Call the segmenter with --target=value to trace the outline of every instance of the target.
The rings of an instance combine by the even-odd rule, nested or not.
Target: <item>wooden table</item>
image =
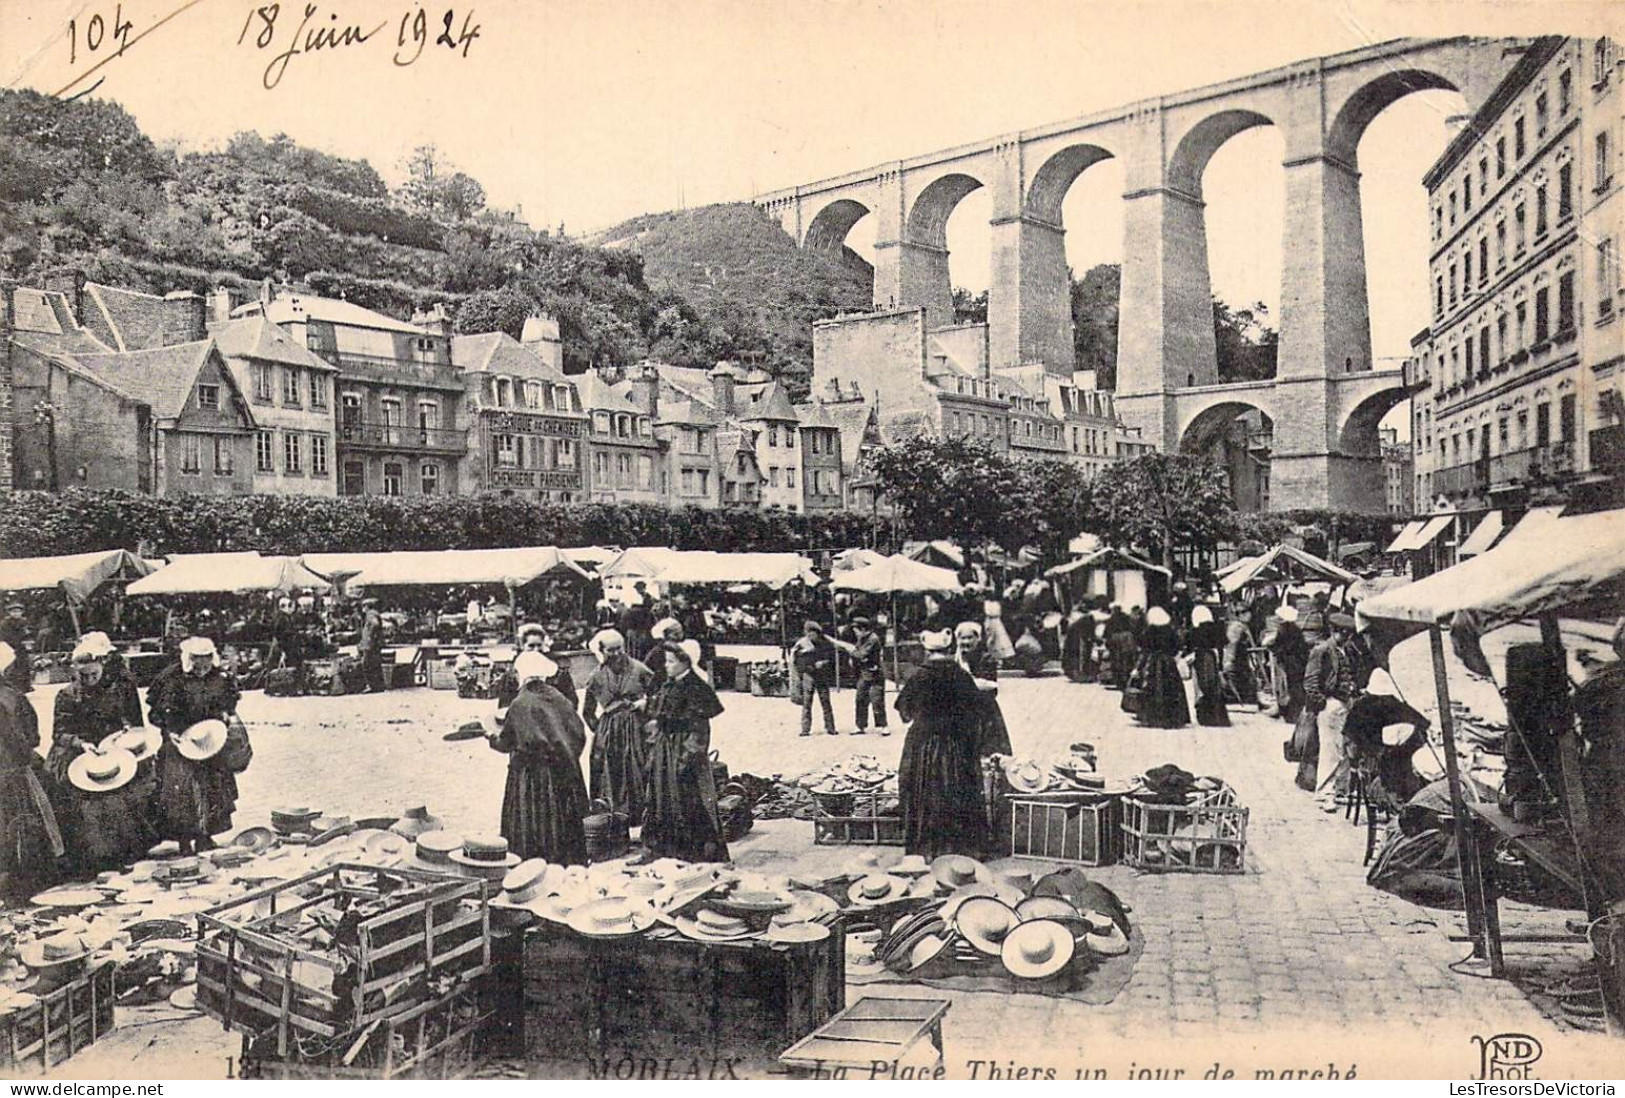
[[[923,1037],[928,1037],[936,1053],[937,1069],[946,1067],[941,1025],[952,1001],[934,998],[864,997],[842,1011],[780,1055],[779,1061],[795,1074],[826,1074],[832,1069],[858,1069],[874,1072],[876,1065],[894,1065]]]

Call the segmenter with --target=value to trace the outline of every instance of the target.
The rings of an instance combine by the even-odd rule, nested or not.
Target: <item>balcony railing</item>
[[[1510,486],[1563,476],[1574,472],[1574,450],[1569,442],[1560,442],[1541,447],[1534,447],[1498,455],[1491,459],[1489,482],[1496,487]]]
[[[454,366],[436,363],[426,363],[388,356],[380,356],[318,348],[313,350],[322,358],[340,369],[341,377],[379,382],[414,385],[462,392],[463,386],[462,372]]]
[[[373,447],[396,450],[426,450],[463,452],[466,448],[466,434],[460,430],[362,422],[340,423],[338,430],[338,440],[341,445]]]
[[[1436,470],[1432,475],[1432,492],[1460,496],[1480,493],[1487,488],[1489,476],[1488,461],[1476,460]]]

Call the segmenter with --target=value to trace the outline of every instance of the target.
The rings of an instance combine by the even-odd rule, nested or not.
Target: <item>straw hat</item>
[[[413,844],[404,837],[385,831],[376,831],[361,840],[360,855],[369,862],[389,866],[398,864],[413,852]]]
[[[751,936],[754,932],[747,920],[707,909],[702,909],[695,912],[693,916],[678,916],[673,923],[683,935],[699,941],[737,941]]]
[[[1101,929],[1091,920],[1094,927],[1080,940],[1090,951],[1100,956],[1117,956],[1127,953],[1130,948],[1130,942],[1122,930],[1113,922],[1105,929]]]
[[[849,898],[852,903],[859,906],[877,906],[906,897],[912,883],[906,879],[885,874],[875,874],[857,879],[850,887],[848,893]]]
[[[114,791],[128,784],[135,776],[138,766],[135,756],[127,750],[115,748],[101,752],[86,751],[75,757],[69,764],[67,778],[74,788],[87,793],[105,793]]]
[[[521,860],[518,855],[509,851],[507,839],[495,836],[465,837],[461,849],[450,852],[450,860],[470,875],[497,881],[502,880]]]
[[[953,939],[951,935],[926,934],[913,944],[906,958],[900,963],[903,971],[912,973],[921,969],[940,956]]]
[[[399,819],[389,827],[389,830],[408,839],[413,839],[426,832],[440,830],[443,825],[443,821],[432,815],[426,806],[419,805],[407,809]]]
[[[1044,919],[1021,923],[1006,935],[998,952],[1004,966],[1012,975],[1026,979],[1043,979],[1060,973],[1071,960],[1076,949],[1074,937],[1068,928],[1059,922]]]
[[[239,832],[232,841],[234,845],[255,854],[265,851],[275,845],[278,840],[275,832],[265,827],[249,827]]]
[[[147,725],[139,728],[126,729],[112,737],[110,746],[128,751],[133,755],[138,763],[156,755],[162,745],[162,734],[157,728]]]
[[[799,922],[786,924],[773,924],[762,936],[766,941],[782,944],[797,944],[821,941],[829,937],[831,933],[830,928],[822,924],[809,922]]]
[[[898,862],[890,867],[889,872],[895,875],[915,878],[931,874],[931,865],[920,855],[914,854],[906,856]]]
[[[1005,776],[1010,785],[1018,792],[1035,793],[1044,790],[1050,783],[1050,770],[1031,759],[1018,763],[1013,760],[1005,768]]]
[[[28,943],[19,947],[18,953],[26,967],[38,973],[49,973],[83,960],[88,954],[85,944],[78,935],[66,933]]]
[[[529,904],[543,895],[543,887],[547,880],[548,863],[543,859],[531,859],[522,862],[504,876],[502,883],[502,893],[493,902],[520,905]]]
[[[177,749],[182,757],[192,761],[206,761],[214,757],[224,746],[227,736],[227,725],[221,720],[204,720],[191,725],[178,736],[176,742]]]
[[[993,897],[973,897],[960,904],[953,919],[954,928],[983,954],[998,955],[1004,938],[1021,922],[1020,916],[1008,905]]]
[[[458,871],[452,860],[452,853],[460,851],[463,844],[462,836],[443,830],[435,830],[420,834],[415,838],[412,862],[414,868],[442,874],[456,875]]]
[[[309,831],[311,822],[321,815],[320,810],[300,806],[292,807],[273,808],[270,814],[271,824],[274,830],[282,834],[287,834],[299,831]]]
[[[961,855],[943,855],[931,861],[931,872],[938,882],[946,888],[952,889],[976,882],[992,882],[994,878],[992,871],[985,865],[975,859]]]
[[[794,903],[790,910],[775,916],[775,920],[794,921],[809,921],[824,915],[832,914],[839,910],[839,906],[835,900],[825,894],[806,890],[795,890],[789,893]]]
[[[1016,906],[1017,914],[1025,921],[1033,920],[1066,918],[1075,919],[1081,918],[1080,912],[1066,899],[1056,896],[1031,896],[1023,899]]]
[[[634,934],[646,929],[654,922],[653,912],[646,906],[623,898],[613,897],[589,902],[570,910],[566,919],[567,925],[583,935],[594,937],[613,937]]]

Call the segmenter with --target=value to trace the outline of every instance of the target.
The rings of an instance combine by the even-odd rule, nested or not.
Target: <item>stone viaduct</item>
[[[1049,371],[1070,376],[1074,359],[1061,206],[1069,188],[1090,167],[1112,157],[1123,162],[1125,201],[1116,403],[1124,419],[1168,451],[1197,449],[1238,414],[1257,408],[1274,421],[1271,506],[1382,510],[1384,497],[1376,422],[1406,396],[1398,370],[1373,370],[1357,153],[1366,126],[1405,94],[1453,88],[1475,112],[1516,60],[1524,40],[1454,38],[1396,40],[758,196],[756,200],[805,248],[839,248],[860,217],[876,217],[874,300],[877,305],[925,307],[935,325],[953,322],[945,224],[957,203],[979,187],[991,190],[990,362],[995,366],[1042,362]],[[1224,384],[1217,379],[1202,186],[1204,168],[1222,144],[1245,130],[1272,124],[1284,135],[1285,206],[1278,371],[1273,381]]]

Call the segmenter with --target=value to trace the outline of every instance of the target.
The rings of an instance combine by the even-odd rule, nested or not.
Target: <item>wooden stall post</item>
[[[1444,743],[1445,764],[1458,845],[1458,866],[1461,876],[1469,934],[1474,942],[1473,956],[1488,958],[1493,976],[1501,977],[1503,968],[1496,913],[1485,901],[1476,830],[1466,807],[1456,748],[1441,627],[1436,621],[1428,626],[1441,733]]]

